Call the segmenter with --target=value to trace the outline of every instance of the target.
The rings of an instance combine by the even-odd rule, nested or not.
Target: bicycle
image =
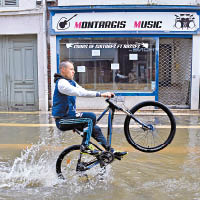
[[[90,142],[100,153],[96,155],[86,154],[80,152],[80,145],[74,145],[67,148],[62,151],[57,160],[56,165],[56,170],[58,177],[62,179],[66,179],[69,174],[70,176],[70,171],[72,171],[72,175],[78,172],[83,172],[87,171],[96,166],[97,166],[101,169],[105,169],[107,165],[111,163],[116,159],[121,160],[121,158],[115,156],[111,150],[112,130],[112,126],[114,115],[116,110],[123,112],[127,115],[124,122],[124,133],[127,141],[131,145],[136,149],[140,151],[149,153],[156,152],[161,150],[171,143],[175,135],[176,129],[176,122],[174,117],[171,111],[163,104],[159,102],[153,101],[145,101],[140,103],[136,105],[131,109],[115,104],[111,99],[106,99],[106,101],[109,105],[108,106],[97,119],[97,123],[101,120],[104,115],[108,112],[108,125],[107,138],[108,148],[104,150],[94,143]],[[79,131],[75,130],[79,135],[83,134]],[[154,113],[149,115],[147,111],[150,111]],[[66,122],[67,125],[67,119]]]

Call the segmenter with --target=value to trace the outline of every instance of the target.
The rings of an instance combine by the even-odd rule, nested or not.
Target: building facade
[[[0,110],[48,110],[51,106],[52,96],[54,88],[53,76],[58,70],[59,63],[63,60],[70,60],[74,62],[76,71],[75,80],[81,85],[90,90],[113,91],[129,108],[142,100],[158,100],[171,107],[197,109],[199,108],[199,91],[200,67],[199,51],[200,41],[199,24],[200,0],[180,0],[168,2],[164,0],[112,0],[108,2],[101,0],[92,1],[52,0],[0,0],[0,70]],[[78,108],[83,109],[93,108],[98,109],[104,108],[105,104],[103,97],[98,99],[98,103],[92,98],[82,98],[78,103]]]
[[[48,110],[48,102],[47,65],[46,32],[46,10],[45,3],[34,0],[25,1],[27,0],[0,0],[0,67],[1,71],[0,76],[0,110]]]
[[[112,1],[108,3],[101,1],[95,1],[95,5],[91,5],[90,1],[84,1],[68,2],[60,0],[57,6],[48,8],[50,13],[50,38],[52,91],[54,87],[53,78],[53,74],[58,71],[59,63],[63,60],[69,60],[74,63],[76,72],[75,79],[79,84],[88,89],[102,91],[112,91],[124,101],[127,106],[132,106],[138,102],[145,100],[158,100],[169,106],[176,108],[182,108],[199,109],[199,79],[200,69],[199,48],[200,44],[199,23],[199,7],[197,1],[176,1],[174,6],[171,0],[169,6],[167,2],[161,1]],[[93,98],[82,98],[77,107],[84,109],[88,107],[98,109],[104,107],[104,99],[98,100],[98,105]]]

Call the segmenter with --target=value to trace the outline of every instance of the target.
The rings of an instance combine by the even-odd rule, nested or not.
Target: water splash
[[[95,170],[91,171],[91,175],[89,179],[84,177],[77,176],[73,176],[72,180],[62,180],[58,179],[56,172],[55,167],[56,160],[60,151],[56,151],[56,149],[50,148],[46,148],[48,145],[51,146],[53,145],[57,147],[60,143],[62,139],[62,134],[61,136],[49,134],[48,136],[44,136],[39,142],[26,149],[22,151],[20,156],[15,159],[12,163],[8,162],[4,162],[0,163],[0,189],[8,189],[15,190],[19,191],[25,188],[36,188],[40,189],[48,187],[53,188],[62,187],[67,188],[70,194],[76,194],[82,191],[93,190],[99,187],[106,189],[107,182],[113,181],[110,175],[112,172],[110,165],[105,172],[102,177],[92,176],[97,173]]]
[[[8,166],[5,166],[9,164],[4,164],[2,172],[0,175],[0,188],[6,187],[7,188],[13,188],[38,187],[43,185],[44,186],[51,186],[56,184],[57,182],[57,178],[55,172],[55,160],[51,158],[52,154],[52,152],[46,151],[44,152],[42,147],[47,144],[42,143],[34,145],[33,145],[29,148],[28,148],[21,153],[21,156],[15,159],[12,165]]]
[[[93,190],[100,189],[107,190],[108,188],[107,186],[113,181],[112,177],[112,168],[110,164],[108,167],[107,165],[106,171],[102,174],[97,172],[95,168],[91,169],[89,173],[87,171],[87,176],[81,175],[81,176],[78,174],[72,177],[70,181],[68,180],[64,180],[62,184],[63,185],[67,188],[67,190],[70,194],[71,195],[76,195],[80,193],[81,192],[85,193],[90,192]]]

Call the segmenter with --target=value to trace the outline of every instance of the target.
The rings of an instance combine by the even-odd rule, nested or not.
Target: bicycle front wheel
[[[80,145],[73,145],[68,148],[64,149],[59,156],[56,163],[56,171],[58,175],[59,178],[63,179],[72,180],[78,175],[82,175],[87,176],[91,174],[94,175],[95,172],[96,174],[98,170],[93,170],[88,167],[90,165],[87,163],[93,163],[97,162],[97,158],[92,155],[88,154],[82,154],[81,158],[82,168],[83,169],[79,170],[77,168],[78,161],[80,157]],[[89,168],[91,172],[87,172],[87,175],[84,171],[88,170]],[[96,167],[100,168],[100,167],[99,163]],[[85,166],[82,165],[86,164],[85,165]]]
[[[174,137],[176,130],[176,123],[174,117],[172,113],[166,106],[159,102],[151,101],[146,101],[140,103],[133,107],[130,111],[134,116],[137,120],[136,122],[131,116],[127,116],[125,120],[124,126],[124,130],[127,141],[135,148],[143,152],[156,152],[164,148],[171,143]],[[148,127],[146,129],[145,125]],[[143,125],[139,124],[142,123]]]

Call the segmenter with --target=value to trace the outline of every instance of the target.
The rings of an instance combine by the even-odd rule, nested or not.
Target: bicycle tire
[[[80,171],[78,171],[76,170],[77,164],[80,154],[80,145],[73,145],[63,150],[58,157],[58,158],[56,162],[56,172],[59,178],[61,179],[65,179],[69,180],[74,178],[77,174],[79,175],[83,174],[82,175],[86,176],[90,173],[84,174],[85,172],[84,170]],[[81,161],[84,162],[84,161],[87,162],[97,159],[95,157],[89,154],[82,154]],[[94,169],[96,170],[95,172],[99,170]],[[93,170],[92,174],[95,171]],[[88,170],[91,171],[92,171],[92,170]]]
[[[72,151],[79,150],[80,152],[80,145],[75,145],[71,146],[63,150],[58,157],[57,161],[56,162],[56,172],[59,178],[63,179],[67,178],[62,174],[63,169],[62,168],[62,163],[64,159],[64,157]]]
[[[131,117],[127,115],[125,119],[124,126],[124,131],[127,141],[135,148],[140,151],[148,153],[155,152],[159,151],[164,148],[171,143],[175,135],[176,129],[176,122],[174,117],[171,111],[163,104],[159,102],[153,101],[145,101],[140,103],[133,107],[130,111],[134,116],[142,122],[152,127],[152,130],[145,130],[141,125],[139,126],[137,122],[134,121]],[[147,108],[147,112],[149,108],[157,108],[155,109],[154,110],[153,115],[148,115],[145,112]],[[168,124],[164,125],[163,124],[163,123],[167,123]],[[153,140],[152,142],[149,140]]]

